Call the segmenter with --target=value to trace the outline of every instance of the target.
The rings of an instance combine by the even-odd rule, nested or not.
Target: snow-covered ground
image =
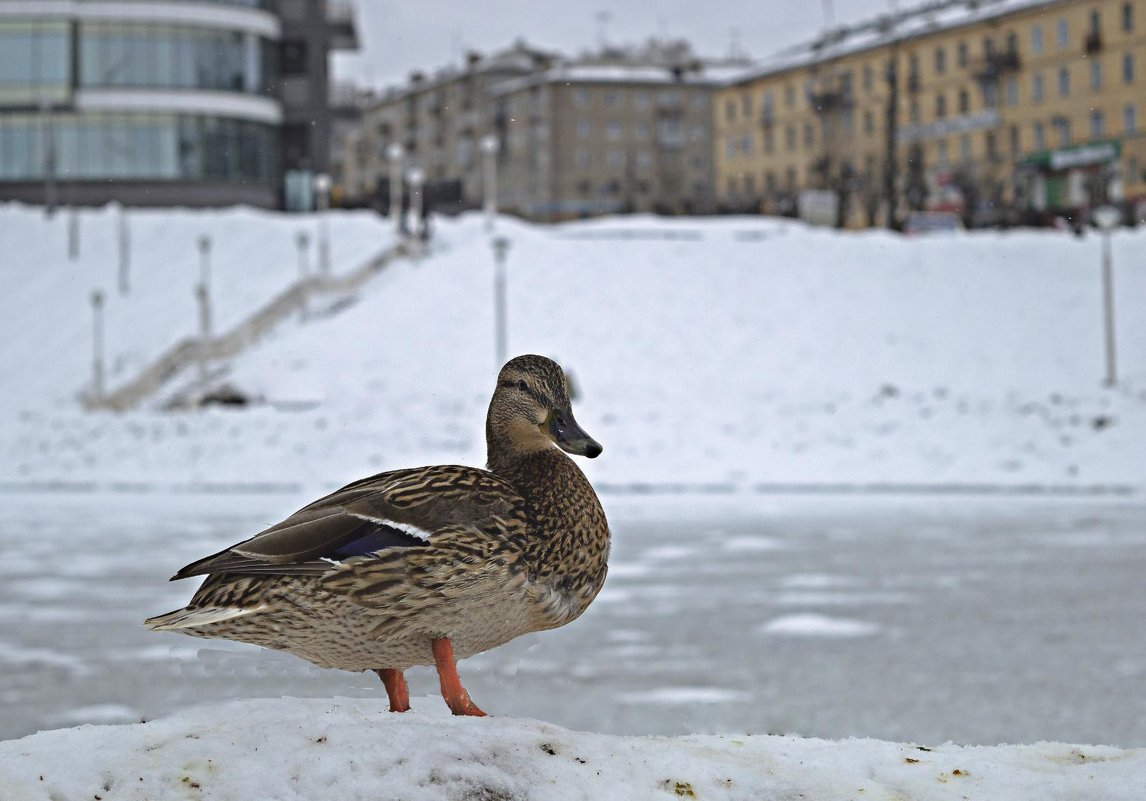
[[[170,799],[368,799],[414,801],[544,801],[720,798],[735,801],[910,799],[916,801],[1098,799],[1105,801],[1141,801],[1146,770],[1146,751],[1049,743],[996,747],[920,746],[861,739],[836,742],[775,736],[620,737],[576,732],[538,721],[515,719],[452,719],[443,713],[391,715],[356,699],[248,701],[188,711],[164,720],[119,727],[84,727],[0,743],[0,794],[21,801],[76,799],[163,801]]]
[[[498,232],[509,237],[509,336],[511,353],[536,351],[559,358],[573,373],[581,391],[577,416],[606,449],[590,474],[605,490],[674,486],[742,491],[808,484],[1137,488],[1146,483],[1146,321],[1133,300],[1146,295],[1146,231],[1115,234],[1121,384],[1104,389],[1098,237],[1079,239],[1056,232],[971,233],[912,240],[883,232],[841,233],[759,218],[665,220],[616,218],[547,228],[502,219]],[[240,484],[322,489],[380,469],[437,461],[483,462],[483,415],[493,381],[492,255],[478,216],[438,222],[436,252],[422,261],[396,264],[359,293],[356,304],[338,315],[291,326],[229,364],[225,380],[266,403],[248,410],[84,416],[73,401],[87,379],[87,290],[114,276],[113,248],[96,237],[110,222],[97,214],[89,221],[91,262],[74,265],[63,259],[62,223],[10,206],[0,216],[5,268],[0,274],[7,383],[0,440],[0,484],[24,486],[66,483],[89,488]],[[167,219],[156,214],[152,235],[137,234],[137,291],[108,310],[131,326],[108,335],[117,380],[193,325],[194,234],[211,229],[221,277],[228,252],[238,253],[230,268],[260,280],[232,306],[246,308],[291,278],[293,219],[252,212],[202,213]],[[384,222],[356,215],[335,215],[336,263],[350,266],[368,258],[384,239]]]

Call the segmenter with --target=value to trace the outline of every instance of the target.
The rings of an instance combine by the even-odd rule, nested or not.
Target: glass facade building
[[[284,154],[284,139],[298,140],[291,117],[314,116],[314,102],[325,104],[325,63],[329,42],[317,21],[325,20],[324,0],[291,0],[290,6],[320,59],[322,89],[302,96],[311,106],[292,110],[290,97],[284,105],[280,57],[297,49],[298,35],[284,42],[284,19],[277,4],[267,0],[136,0],[108,3],[97,0],[37,4],[0,0],[0,199],[46,200],[52,183],[67,202],[98,203],[114,199],[127,203],[211,205],[229,201],[265,206],[282,206],[284,173],[298,168]],[[294,157],[305,169],[323,168],[326,159],[305,149]]]

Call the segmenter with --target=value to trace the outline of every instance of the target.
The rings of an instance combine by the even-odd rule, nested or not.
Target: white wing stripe
[[[355,517],[394,528],[420,540],[428,542],[433,532],[412,524],[392,520],[384,518],[371,516],[356,512],[351,514]]]

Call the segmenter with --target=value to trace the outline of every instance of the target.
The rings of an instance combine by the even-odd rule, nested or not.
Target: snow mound
[[[963,747],[948,744],[931,748],[865,739],[838,741],[772,736],[619,737],[575,732],[538,721],[505,718],[452,719],[424,698],[419,706],[436,711],[391,715],[359,700],[247,700],[186,711],[166,719],[126,726],[82,726],[0,743],[0,798],[33,801],[40,799],[264,799],[317,798],[530,800],[685,798],[754,799],[942,799],[989,798],[998,801],[1077,798],[1140,799],[1146,767],[1146,750],[1044,743],[1023,746]]]

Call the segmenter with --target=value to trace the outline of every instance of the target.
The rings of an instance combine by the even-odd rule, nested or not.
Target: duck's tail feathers
[[[265,604],[248,607],[187,607],[145,620],[145,624],[149,629],[158,631],[194,628],[229,621],[256,613],[265,609]]]

